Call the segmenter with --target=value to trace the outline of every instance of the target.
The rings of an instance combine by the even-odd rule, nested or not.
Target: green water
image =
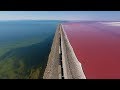
[[[59,21],[50,21],[45,20],[47,21],[12,21],[0,22],[0,79],[42,79],[44,71],[46,66],[52,43],[55,32],[57,28],[57,25],[61,22]]]

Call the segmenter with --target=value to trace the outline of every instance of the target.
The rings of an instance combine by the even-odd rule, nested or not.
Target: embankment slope
[[[62,24],[61,23],[58,27],[54,37],[53,43],[51,48],[51,52],[50,52],[48,61],[47,66],[44,73],[43,79],[61,79],[63,77],[65,78],[63,79],[84,79],[86,78],[82,69],[81,63],[78,60],[73,50],[72,46],[71,46],[66,34],[63,27],[62,28]],[[63,72],[60,68],[60,59],[59,50],[59,46],[61,46],[62,56],[62,65],[61,67],[63,68]],[[61,73],[63,73],[63,76],[62,75]],[[61,78],[60,77],[61,74]]]

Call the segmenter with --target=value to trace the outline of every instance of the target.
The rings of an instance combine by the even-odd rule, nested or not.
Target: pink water
[[[65,31],[70,42],[79,61],[81,62],[86,78],[91,79],[113,79],[120,78],[120,26],[110,26],[106,25],[96,22],[91,22],[87,23],[64,23],[63,25],[64,31]]]

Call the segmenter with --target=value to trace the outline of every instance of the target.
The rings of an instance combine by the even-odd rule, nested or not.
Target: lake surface
[[[43,74],[48,58],[48,57],[51,47],[55,32],[57,28],[57,25],[61,22],[59,21],[46,20],[38,21],[28,21],[24,21],[20,20],[22,21],[0,21],[0,78],[5,79],[7,78],[12,79],[19,79],[42,78]]]
[[[108,22],[103,21],[105,22],[80,22],[76,23],[74,22],[68,23],[64,23],[63,25],[64,31],[65,31],[75,53],[78,59],[81,63],[83,68],[83,70],[87,79],[119,79],[120,77],[120,40],[120,22],[112,22],[106,21]]]

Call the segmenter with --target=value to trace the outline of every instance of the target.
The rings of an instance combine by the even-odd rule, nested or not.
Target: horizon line
[[[63,20],[51,19],[7,19],[9,20],[6,19],[4,20],[0,20],[1,21],[28,21],[26,20],[30,21],[34,20],[35,21],[43,21],[41,20],[46,21],[48,20],[49,22],[49,20],[54,21],[120,21],[120,20]]]

